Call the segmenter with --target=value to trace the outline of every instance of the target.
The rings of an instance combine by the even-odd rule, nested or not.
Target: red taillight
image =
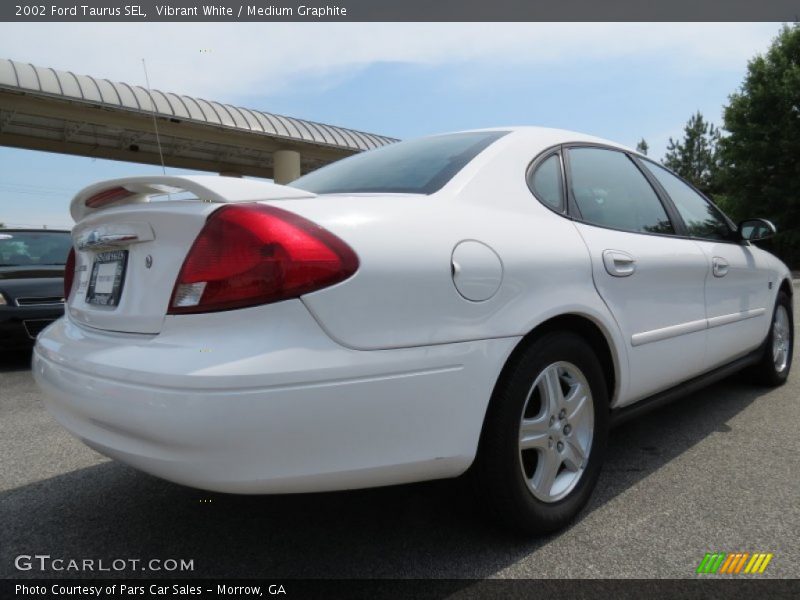
[[[66,261],[64,275],[64,297],[65,301],[68,300],[72,287],[74,279],[76,258],[74,248],[71,248]]]
[[[297,215],[275,207],[256,204],[224,206],[212,214],[192,246],[181,268],[170,302],[169,314],[182,314],[225,310],[268,303],[296,297],[332,285],[350,277],[358,269],[358,259],[353,250],[340,239],[321,227]]]
[[[85,206],[89,208],[101,208],[110,204],[116,201],[127,197],[133,195],[133,193],[122,187],[115,187],[96,194],[86,199]]]

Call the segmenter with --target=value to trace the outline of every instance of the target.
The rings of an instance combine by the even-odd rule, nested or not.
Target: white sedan
[[[229,177],[134,177],[98,183],[81,191],[72,202],[74,250],[66,279],[67,315],[42,332],[35,349],[34,372],[51,412],[69,430],[98,452],[165,479],[204,489],[237,493],[293,493],[357,488],[470,475],[496,517],[520,531],[540,534],[566,525],[586,503],[597,481],[611,424],[745,367],[763,384],[781,385],[789,374],[792,356],[792,284],[787,266],[750,242],[772,236],[773,225],[757,218],[736,226],[709,200],[665,168],[617,144],[581,134],[544,128],[510,128],[453,133],[403,142],[345,159],[302,177],[290,187]]]

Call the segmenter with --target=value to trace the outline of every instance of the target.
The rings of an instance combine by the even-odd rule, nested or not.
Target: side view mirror
[[[764,240],[770,238],[775,235],[776,229],[773,223],[765,219],[758,218],[756,219],[748,219],[739,223],[738,228],[739,235],[742,240],[754,242]]]

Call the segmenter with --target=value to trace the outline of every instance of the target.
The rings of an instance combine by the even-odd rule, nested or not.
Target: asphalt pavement
[[[13,565],[18,555],[47,554],[55,558],[193,560],[194,571],[172,574],[180,577],[491,578],[692,578],[705,552],[769,552],[775,555],[762,577],[798,578],[800,567],[800,362],[785,386],[772,390],[753,386],[741,377],[729,379],[613,430],[607,462],[590,505],[569,529],[548,537],[520,540],[484,520],[463,481],[443,481],[371,490],[294,496],[235,496],[211,494],[162,481],[102,457],[67,434],[45,410],[29,369],[30,356],[0,356],[0,577],[72,576],[76,573],[19,571]],[[123,570],[120,576],[163,576],[169,574]]]

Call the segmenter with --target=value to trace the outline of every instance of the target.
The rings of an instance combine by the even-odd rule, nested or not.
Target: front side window
[[[664,168],[648,161],[643,160],[642,164],[650,171],[667,193],[681,216],[687,228],[689,235],[700,238],[720,240],[729,238],[731,232],[727,223],[716,207],[700,195],[687,184]]]
[[[491,144],[509,132],[505,131],[483,131],[441,135],[400,142],[344,159],[312,172],[292,182],[292,186],[318,194],[337,193],[407,193],[430,194],[440,189],[474,158]]]
[[[573,148],[568,151],[572,193],[583,220],[597,225],[634,232],[668,234],[674,233],[674,228],[655,191],[630,158],[622,152],[597,148]]]
[[[558,154],[553,154],[538,165],[529,178],[529,187],[536,197],[547,206],[555,210],[562,210],[563,206],[562,179],[561,162]]]

